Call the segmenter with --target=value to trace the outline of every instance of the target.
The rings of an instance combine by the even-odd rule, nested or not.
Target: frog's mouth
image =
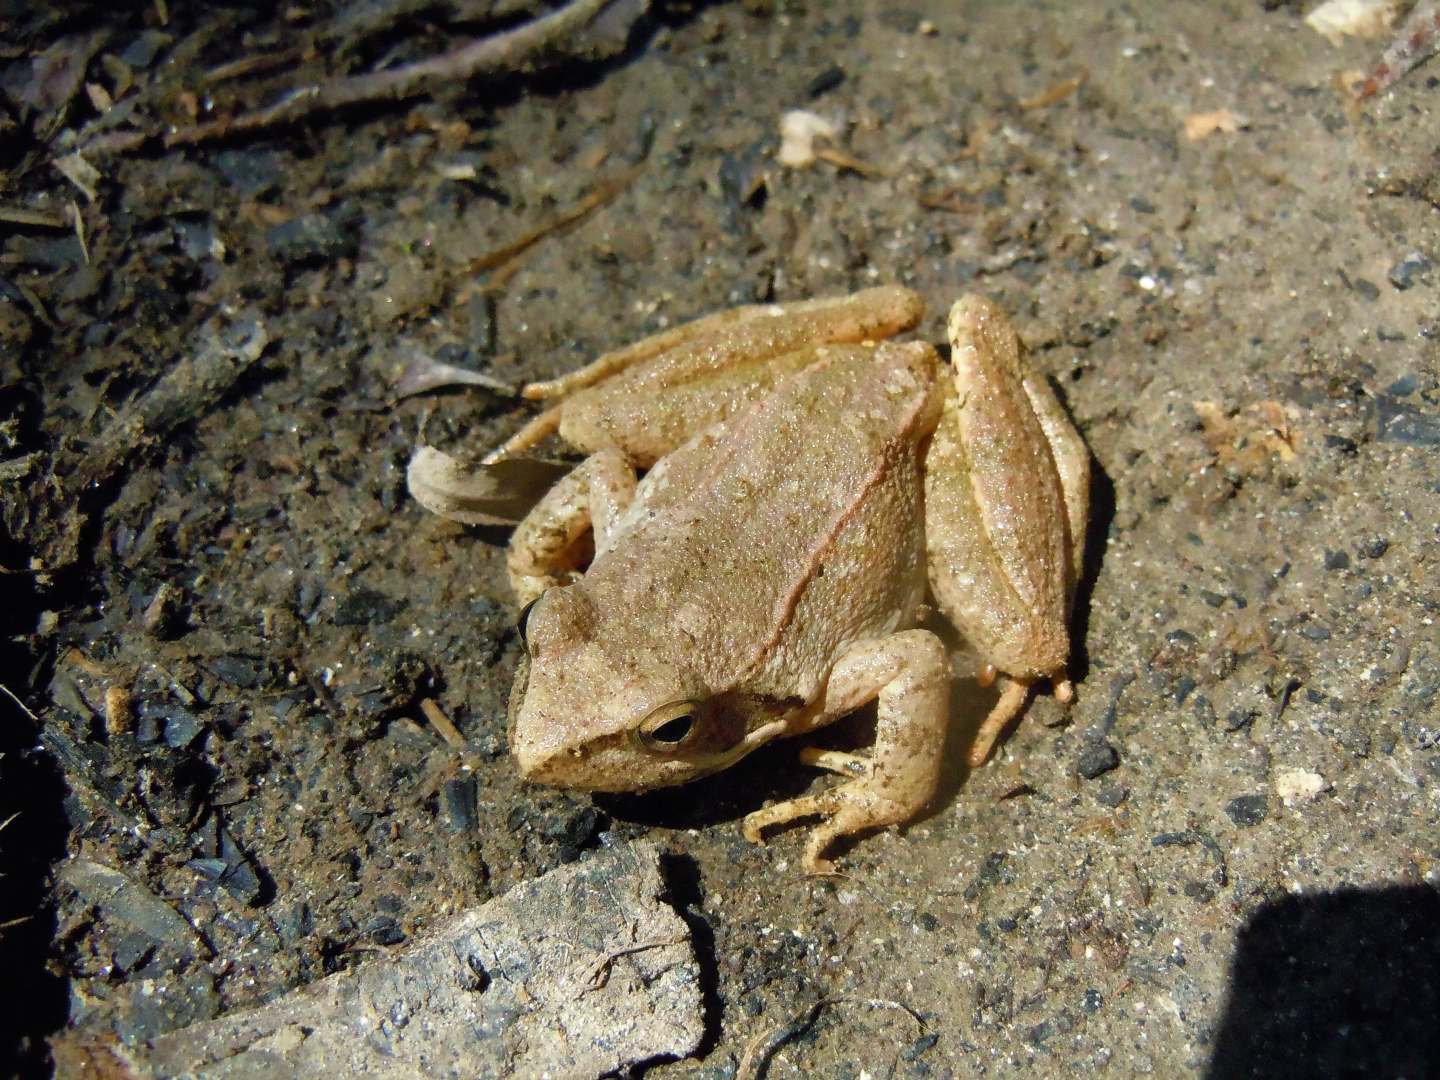
[[[695,762],[696,769],[691,778],[697,778],[715,773],[728,768],[761,746],[784,733],[788,725],[785,719],[776,719],[763,724],[748,733],[737,743],[728,749],[712,755],[706,760]]]

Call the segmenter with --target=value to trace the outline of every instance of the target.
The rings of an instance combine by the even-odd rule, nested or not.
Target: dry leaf
[[[1202,437],[1221,466],[1245,474],[1254,473],[1267,465],[1273,455],[1283,462],[1293,461],[1297,455],[1300,435],[1291,425],[1289,416],[1281,403],[1269,399],[1251,404],[1235,412],[1227,412],[1215,402],[1199,401],[1192,403],[1202,426]]]

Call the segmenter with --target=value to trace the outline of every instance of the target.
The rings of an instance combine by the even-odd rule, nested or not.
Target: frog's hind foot
[[[1033,683],[1004,676],[1000,698],[981,724],[966,755],[966,763],[971,768],[978,768],[988,760],[995,745],[1008,726],[1023,710],[1028,700]]]
[[[980,767],[988,761],[997,742],[1006,729],[1025,708],[1035,681],[1018,679],[1010,676],[1002,676],[1000,698],[981,724],[971,745],[966,754],[966,763],[971,769]],[[1062,706],[1068,706],[1074,701],[1074,685],[1062,670],[1052,681],[1052,690],[1055,698]],[[980,686],[987,686],[991,683],[981,679]]]

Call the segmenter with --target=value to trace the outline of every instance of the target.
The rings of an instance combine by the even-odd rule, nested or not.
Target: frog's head
[[[710,694],[695,672],[680,669],[640,642],[618,640],[598,626],[594,609],[582,591],[573,586],[550,589],[523,610],[519,629],[526,653],[512,691],[509,713],[509,745],[522,775],[533,782],[594,791],[635,791],[678,784],[723,769],[781,732],[785,725],[775,712],[745,708],[726,696]]]

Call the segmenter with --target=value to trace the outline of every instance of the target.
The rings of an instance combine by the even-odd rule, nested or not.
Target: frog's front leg
[[[927,804],[937,785],[948,715],[949,665],[945,648],[934,634],[918,628],[856,645],[836,662],[811,727],[820,725],[852,711],[871,700],[877,700],[876,740],[870,759],[830,752],[813,756],[811,762],[855,778],[826,791],[772,805],[746,816],[742,828],[747,839],[759,843],[763,829],[802,817],[818,815],[826,819],[810,833],[801,862],[807,874],[830,873],[834,865],[821,856],[836,839],[869,828],[902,823],[914,817]]]
[[[596,549],[603,549],[615,523],[634,498],[637,474],[620,451],[601,449],[559,480],[540,500],[514,530],[506,560],[511,583],[520,605],[525,605],[552,586],[566,583],[575,573],[589,562]]]

